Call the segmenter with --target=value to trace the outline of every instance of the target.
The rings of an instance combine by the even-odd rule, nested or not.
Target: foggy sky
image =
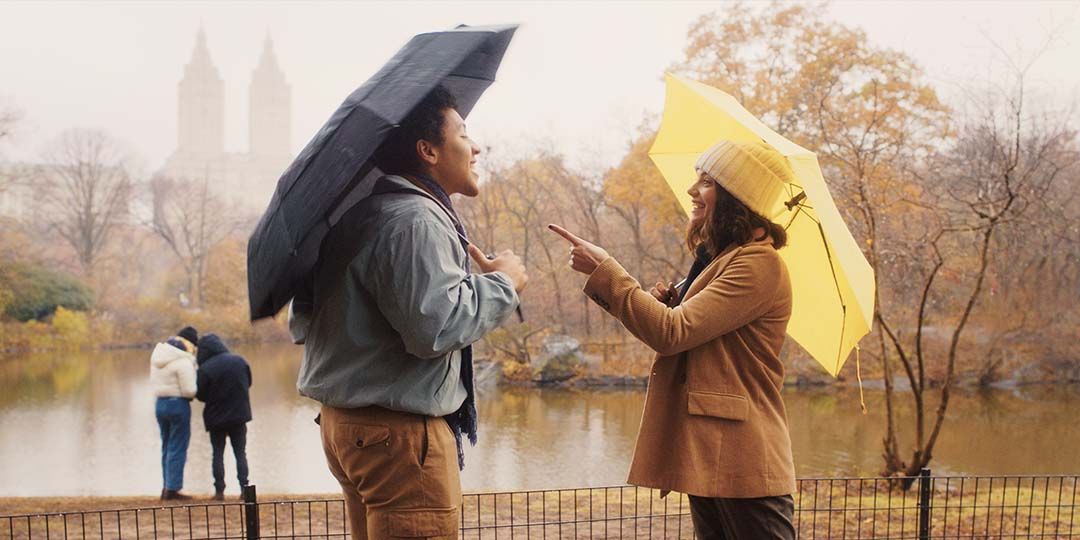
[[[235,153],[247,150],[247,89],[267,32],[273,37],[279,61],[293,89],[293,151],[301,149],[347,94],[364,81],[414,34],[466,24],[522,23],[497,79],[468,120],[471,134],[498,157],[513,156],[539,144],[570,154],[576,166],[588,168],[614,165],[648,113],[655,120],[663,105],[662,72],[682,57],[688,25],[700,14],[725,8],[723,2],[663,2],[508,3],[458,2],[274,4],[238,3],[0,3],[0,106],[16,106],[25,116],[14,144],[2,150],[6,158],[33,160],[49,140],[68,127],[101,127],[131,146],[146,171],[156,170],[176,146],[176,90],[200,25],[205,28],[212,57],[226,85],[226,149]],[[849,2],[835,2],[828,10],[836,21],[866,30],[872,42],[909,53],[925,68],[931,81],[949,98],[959,87],[1004,73],[1001,51],[1034,53],[1053,29],[1056,36],[1033,70],[1035,89],[1062,101],[1075,96],[1080,80],[1080,2]]]

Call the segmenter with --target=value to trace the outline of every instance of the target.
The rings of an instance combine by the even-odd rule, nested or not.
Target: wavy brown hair
[[[713,258],[733,243],[741,245],[754,240],[762,240],[767,237],[771,237],[773,247],[778,250],[787,244],[787,235],[785,229],[751,210],[732,195],[718,183],[714,181],[716,200],[709,219],[699,224],[688,227],[685,243],[692,253],[696,253],[699,246],[703,246]],[[755,238],[752,231],[760,227],[765,231],[763,236]]]

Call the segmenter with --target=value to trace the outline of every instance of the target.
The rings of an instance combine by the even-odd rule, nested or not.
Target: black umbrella
[[[432,89],[441,84],[453,93],[459,106],[458,112],[465,117],[494,78],[517,25],[477,27],[461,26],[453,30],[416,35],[370,79],[351,94],[324,125],[280,178],[273,197],[250,238],[248,246],[248,283],[251,320],[274,316],[297,292],[316,262],[320,245],[329,229],[350,208],[369,194],[374,180],[382,174],[369,158],[387,136]]]

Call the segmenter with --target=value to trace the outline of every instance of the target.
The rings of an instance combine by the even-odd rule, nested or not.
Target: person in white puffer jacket
[[[192,327],[185,327],[178,335],[156,345],[150,357],[150,383],[152,391],[156,397],[155,412],[161,435],[163,487],[160,497],[164,500],[186,500],[192,497],[179,493],[183,486],[183,475],[190,435],[191,409],[190,402],[197,392],[196,379],[195,344],[190,338],[197,340],[197,332]]]

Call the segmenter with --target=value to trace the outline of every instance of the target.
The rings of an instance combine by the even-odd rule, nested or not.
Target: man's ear
[[[431,142],[424,139],[419,139],[416,143],[416,151],[421,160],[427,165],[432,166],[436,164],[438,160],[438,153],[435,146]]]

